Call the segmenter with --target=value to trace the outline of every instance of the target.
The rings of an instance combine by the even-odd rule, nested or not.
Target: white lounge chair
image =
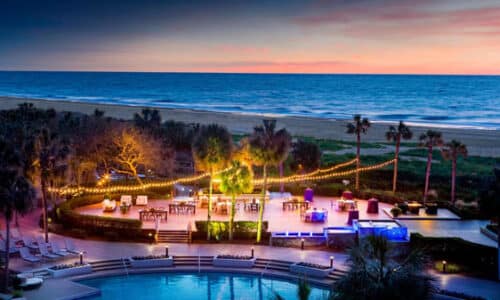
[[[39,247],[40,254],[44,257],[50,259],[56,259],[62,257],[60,256],[50,252],[49,251],[46,244],[44,243],[42,244],[40,244]]]
[[[132,205],[132,196],[130,195],[121,195],[120,200],[120,204],[124,203]]]
[[[73,242],[73,240],[69,239],[65,239],[66,251],[76,254],[84,253],[87,252],[76,248]]]
[[[24,246],[32,250],[38,250],[38,246],[33,240],[33,238],[26,236],[23,237],[23,242]]]
[[[138,195],[136,199],[136,205],[141,205],[146,206],[148,203],[148,196],[144,195]]]
[[[22,288],[22,289],[27,290],[35,289],[39,287],[40,287],[43,282],[43,278],[37,277],[32,274],[24,273],[22,273],[17,275],[17,276],[21,281],[20,285],[18,286]]]
[[[33,263],[40,262],[41,260],[39,257],[32,255],[27,247],[21,247],[19,250],[20,255],[22,259],[28,262]]]
[[[17,253],[18,251],[18,249],[14,246],[11,245],[14,243],[10,242],[10,245],[12,246],[8,247],[7,248],[6,241],[2,239],[0,239],[0,252],[2,252],[4,253],[8,251],[9,254]]]
[[[57,255],[62,256],[64,257],[73,254],[68,251],[60,248],[58,244],[54,242],[51,242],[50,245],[51,245],[52,253],[56,254]]]

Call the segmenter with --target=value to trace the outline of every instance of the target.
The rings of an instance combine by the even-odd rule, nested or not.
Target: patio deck
[[[337,212],[331,205],[331,201],[338,198],[328,197],[316,196],[310,206],[318,209],[325,208],[328,212],[328,220],[323,223],[307,223],[300,219],[300,210],[290,211],[283,211],[282,206],[283,199],[274,199],[270,200],[266,203],[264,215],[264,220],[269,221],[269,231],[274,232],[295,231],[318,232],[322,232],[323,228],[329,226],[342,226],[346,225],[348,217],[348,211]],[[181,215],[169,214],[167,221],[160,222],[159,226],[161,230],[186,230],[189,223],[191,222],[194,230],[194,221],[199,220],[204,221],[207,217],[207,208],[200,208],[198,204],[196,208],[196,214],[183,214]],[[79,213],[83,214],[114,217],[124,218],[139,219],[139,210],[144,209],[146,206],[132,206],[128,213],[122,214],[118,208],[113,212],[103,212],[101,203],[93,205],[86,206],[76,209]],[[358,202],[359,219],[387,220],[392,219],[383,212],[383,210],[392,208],[391,204],[379,203],[379,214],[367,214],[367,200],[356,199]],[[245,211],[243,208],[243,203],[240,203],[240,209],[236,212],[235,221],[258,221],[258,213]],[[149,200],[147,208],[157,208],[161,207],[168,209],[169,200],[154,200]],[[212,212],[212,220],[223,221],[229,220],[229,215]],[[155,222],[151,221],[143,221],[143,228],[155,228]]]

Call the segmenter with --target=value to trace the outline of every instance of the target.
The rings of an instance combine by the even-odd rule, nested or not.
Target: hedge
[[[247,240],[256,239],[257,229],[257,222],[251,221],[234,221],[234,231],[233,238],[236,240]],[[229,221],[211,221],[211,235],[214,240],[224,240],[228,239],[229,230]],[[193,232],[193,239],[205,239],[207,235],[207,221],[195,221],[196,232]],[[266,240],[271,235],[267,232],[268,226],[268,221],[263,221],[262,226],[262,240]]]
[[[478,272],[489,277],[496,277],[497,267],[497,257],[498,253],[496,248],[486,246],[466,241],[460,238],[425,237],[418,233],[411,233],[411,244],[412,248],[418,248],[422,249],[435,260],[445,260],[467,266],[467,269]]]
[[[99,203],[103,200],[102,194],[98,196],[81,196],[70,199],[60,205],[57,210],[57,218],[60,223],[64,225],[65,229],[78,230],[93,234],[106,236],[111,235],[110,232],[115,232],[118,236],[126,238],[143,238],[142,233],[142,223],[140,220],[99,216],[79,214],[75,209],[84,206]]]

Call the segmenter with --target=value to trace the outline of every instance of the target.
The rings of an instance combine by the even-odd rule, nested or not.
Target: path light
[[[444,260],[442,262],[442,269],[443,273],[446,273],[446,268],[447,262],[448,261]]]
[[[83,265],[83,252],[81,252],[79,253],[80,265]]]
[[[169,249],[168,244],[165,248],[165,255],[167,259],[169,256]]]
[[[251,250],[251,258],[254,258],[254,247],[252,247]]]
[[[304,245],[305,241],[302,237],[301,242],[301,250],[304,250]]]
[[[330,268],[334,268],[333,267],[334,256],[330,256]]]

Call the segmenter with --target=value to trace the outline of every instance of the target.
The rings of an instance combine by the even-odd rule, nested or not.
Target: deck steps
[[[159,231],[158,232],[158,243],[188,243],[189,241],[189,234],[187,230],[161,230]]]
[[[130,263],[127,258],[123,260],[121,259],[116,259],[112,260],[108,260],[95,262],[89,262],[92,267],[93,271],[103,271],[114,270],[119,269],[130,268]]]
[[[213,256],[199,256],[201,257],[195,256],[175,256],[173,257],[174,261],[174,266],[199,266],[197,265],[204,266],[211,266],[213,261]]]

